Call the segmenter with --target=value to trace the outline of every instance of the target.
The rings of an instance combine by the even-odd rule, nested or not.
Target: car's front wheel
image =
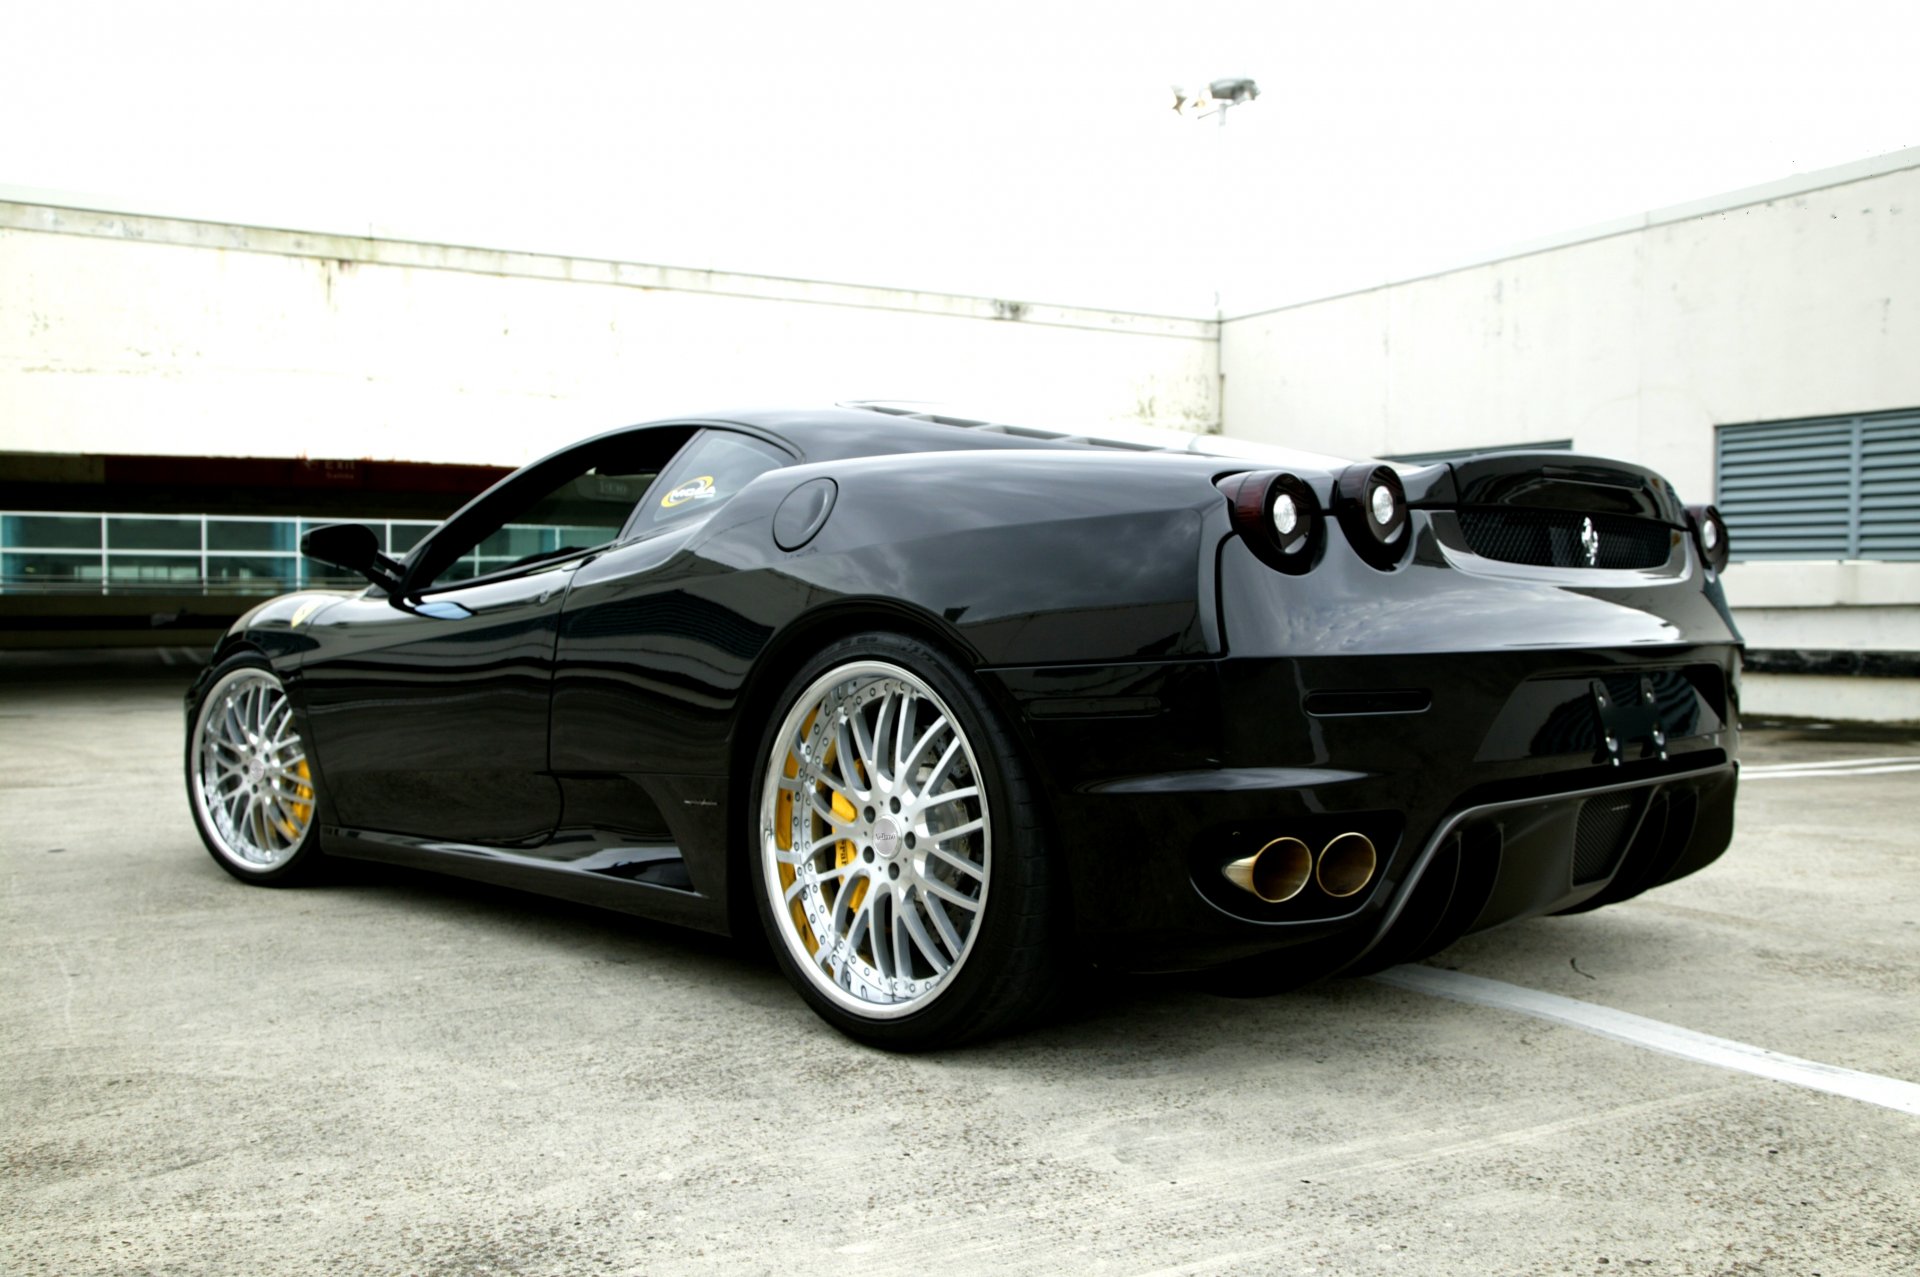
[[[201,838],[217,863],[240,880],[266,885],[288,884],[311,876],[321,859],[315,827],[319,797],[307,746],[300,735],[284,685],[264,659],[249,653],[230,658],[215,671],[210,687],[191,712],[186,755],[186,773],[190,804]]]
[[[756,899],[777,960],[803,997],[829,1022],[857,1039],[896,1049],[926,1049],[1009,1028],[1036,1015],[1050,999],[1057,970],[1048,861],[1036,798],[1012,739],[962,667],[924,642],[876,632],[834,643],[798,672],[784,692],[760,749],[752,822]]]

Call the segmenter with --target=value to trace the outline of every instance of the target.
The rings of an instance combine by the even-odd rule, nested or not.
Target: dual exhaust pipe
[[[1295,898],[1312,880],[1326,895],[1338,899],[1357,895],[1372,879],[1378,865],[1374,844],[1363,834],[1351,832],[1338,835],[1322,848],[1317,858],[1306,843],[1289,835],[1273,839],[1251,855],[1226,864],[1221,871],[1228,881],[1268,903],[1281,903]]]

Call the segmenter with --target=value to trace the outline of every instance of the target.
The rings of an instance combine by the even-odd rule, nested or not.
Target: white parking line
[[[1402,965],[1374,975],[1373,980],[1397,988],[1536,1017],[1662,1053],[1836,1095],[1920,1116],[1920,1085],[1782,1054],[1768,1049],[1705,1034],[1617,1010],[1464,973],[1417,965]]]
[[[1912,755],[1813,762],[1799,762],[1743,767],[1742,775],[1767,774],[1822,770],[1848,769],[1889,764],[1909,764],[1920,765],[1920,758]]]
[[[1811,776],[1817,780],[1835,780],[1841,776],[1888,776],[1894,772],[1920,772],[1920,759],[1913,762],[1895,762],[1878,766],[1852,766],[1848,768],[1812,768],[1808,766],[1797,766],[1771,769],[1749,768],[1740,773],[1741,780],[1787,780],[1796,776],[1803,778]]]

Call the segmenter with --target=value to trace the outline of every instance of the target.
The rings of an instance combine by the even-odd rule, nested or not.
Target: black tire
[[[261,886],[287,886],[312,881],[321,873],[326,859],[318,846],[321,802],[318,777],[279,678],[266,659],[251,651],[229,656],[211,671],[189,709],[184,762],[188,802],[199,834],[213,860],[238,880]]]
[[[841,1032],[870,1045],[905,1051],[944,1047],[1028,1024],[1048,1010],[1060,982],[1054,882],[1037,794],[1013,737],[964,669],[940,650],[903,635],[872,631],[832,643],[801,668],[783,690],[762,734],[748,794],[749,878],[762,926],[779,967],[810,1007]],[[795,834],[819,850],[795,852]],[[875,740],[863,747],[854,719]]]

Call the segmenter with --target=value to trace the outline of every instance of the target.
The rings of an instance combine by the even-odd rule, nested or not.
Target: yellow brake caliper
[[[310,821],[314,794],[311,785],[311,775],[307,761],[303,758],[297,765],[296,770],[299,779],[295,789],[295,800],[290,806],[292,821],[275,821],[276,825],[290,841],[297,839]]]

